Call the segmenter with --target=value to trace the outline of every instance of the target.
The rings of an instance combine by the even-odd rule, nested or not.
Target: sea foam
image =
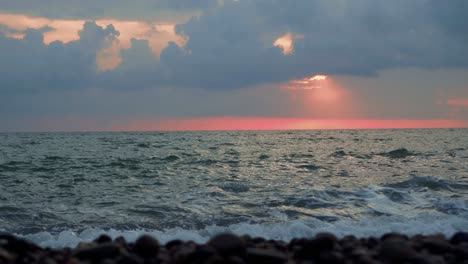
[[[329,232],[341,237],[348,235],[354,235],[358,237],[379,236],[389,232],[397,232],[409,235],[424,234],[443,234],[448,237],[459,231],[463,231],[468,225],[468,218],[459,216],[419,215],[418,217],[406,218],[387,216],[372,218],[365,218],[356,221],[348,220],[343,220],[331,223],[316,219],[288,221],[277,223],[254,224],[250,223],[239,223],[223,227],[214,225],[198,230],[194,230],[179,228],[174,228],[163,230],[149,230],[145,229],[125,230],[91,228],[80,231],[66,230],[54,235],[48,232],[41,232],[33,234],[16,234],[19,236],[45,247],[59,248],[64,247],[74,247],[81,242],[88,242],[93,240],[103,233],[114,239],[121,236],[130,242],[134,241],[143,234],[150,234],[164,244],[175,239],[204,243],[216,234],[228,232],[240,235],[247,235],[269,239],[288,241],[294,238],[312,237],[316,234],[322,232]]]

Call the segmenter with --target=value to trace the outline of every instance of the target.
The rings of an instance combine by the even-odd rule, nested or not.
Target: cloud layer
[[[19,0],[12,1],[6,0],[0,1],[0,11],[48,17],[49,18],[66,18],[93,19],[111,17],[122,19],[151,19],[157,16],[170,20],[173,15],[187,15],[191,12],[217,6],[218,2],[215,0],[138,0],[131,1],[123,0],[69,0],[65,1],[59,0],[43,0],[39,1]]]
[[[79,34],[80,40],[70,42],[66,44],[58,41],[53,42],[48,45],[44,44],[43,34],[43,30],[27,30],[23,39],[12,39],[0,34],[0,56],[2,59],[0,63],[0,72],[2,72],[2,77],[0,81],[0,85],[2,92],[19,92],[36,91],[54,89],[68,89],[88,87],[93,85],[97,76],[96,57],[98,51],[104,49],[113,42],[118,33],[112,25],[102,28],[91,22],[86,22]]]
[[[136,6],[183,9],[206,8],[205,12],[176,27],[176,33],[188,39],[185,45],[170,43],[162,52],[160,58],[152,56],[147,42],[134,40],[130,49],[121,51],[122,63],[116,70],[101,73],[96,71],[94,55],[119,34],[112,27],[102,28],[90,22],[85,25],[78,40],[65,44],[55,42],[48,45],[43,45],[41,34],[48,29],[29,30],[23,40],[14,40],[0,34],[0,51],[6,60],[2,60],[0,67],[7,77],[0,80],[1,88],[9,90],[18,89],[23,90],[78,87],[83,85],[123,88],[130,83],[135,83],[127,89],[168,85],[182,87],[194,87],[210,89],[237,89],[268,83],[284,82],[293,79],[300,79],[317,73],[374,76],[381,70],[404,67],[429,68],[468,68],[468,22],[464,16],[468,11],[468,3],[463,0],[444,1],[430,0],[402,1],[376,1],[370,0],[346,1],[306,0],[290,1],[268,0],[244,0],[240,1],[226,1],[221,5],[212,1],[139,1]],[[291,39],[292,51],[287,54],[275,41],[286,34],[301,37]],[[29,10],[25,1],[2,3],[1,9],[18,11]],[[98,9],[105,2],[85,3],[72,2],[71,6],[93,7]],[[116,5],[126,5],[127,1],[117,1]],[[65,8],[55,0],[56,8]]]

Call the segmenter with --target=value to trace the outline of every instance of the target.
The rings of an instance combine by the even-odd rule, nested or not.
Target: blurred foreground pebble
[[[362,263],[468,263],[468,233],[460,232],[449,238],[439,235],[424,236],[418,235],[411,237],[402,234],[388,233],[379,238],[372,237],[366,238],[359,238],[352,236],[346,236],[340,239],[329,233],[321,233],[312,238],[294,239],[288,243],[282,241],[268,240],[259,237],[239,236],[228,234],[219,234],[205,244],[198,244],[188,241],[173,240],[162,246],[154,237],[146,235],[140,237],[135,242],[129,243],[122,237],[113,240],[106,235],[102,235],[92,242],[79,244],[75,249],[66,248],[58,249],[42,248],[32,243],[9,234],[0,234],[0,264],[19,263],[64,264],[78,264],[82,263],[97,264],[114,264],[187,263],[230,263],[234,264],[249,263],[329,263],[333,264]]]

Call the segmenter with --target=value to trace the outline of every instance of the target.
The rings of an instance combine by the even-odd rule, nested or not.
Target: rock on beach
[[[273,264],[290,263],[329,263],[333,264],[366,263],[468,263],[468,232],[459,232],[448,239],[442,235],[416,235],[412,237],[396,233],[388,233],[379,238],[374,237],[360,238],[349,236],[339,238],[329,233],[319,233],[315,237],[294,239],[288,243],[283,241],[269,240],[260,237],[240,236],[229,234],[220,234],[212,238],[205,244],[198,244],[192,241],[173,240],[162,246],[155,237],[143,235],[134,242],[127,242],[122,236],[113,240],[106,235],[102,235],[92,242],[82,243],[73,249],[67,248],[59,249],[43,248],[30,242],[9,234],[0,234],[0,264],[27,263],[54,264],[78,264],[82,263],[91,264],[114,264],[179,263],[230,263],[234,264],[251,263],[269,263]]]

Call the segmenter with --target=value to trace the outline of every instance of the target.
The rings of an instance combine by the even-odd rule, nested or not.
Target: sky
[[[464,0],[352,0],[133,0],[40,0],[0,0],[0,131],[119,131],[190,130],[402,128],[468,127],[468,1]]]

